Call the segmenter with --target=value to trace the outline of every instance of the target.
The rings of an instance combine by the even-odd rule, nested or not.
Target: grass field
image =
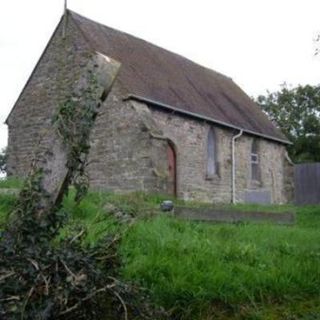
[[[84,241],[93,244],[108,233],[119,233],[123,236],[119,249],[122,265],[120,272],[124,279],[135,282],[149,289],[153,300],[171,311],[172,319],[287,319],[293,320],[298,319],[311,320],[320,319],[320,207],[268,206],[237,205],[234,209],[283,212],[295,210],[297,217],[297,225],[291,226],[240,224],[211,224],[182,221],[159,213],[158,208],[163,196],[150,196],[139,193],[120,196],[120,195],[92,193],[88,195],[80,205],[76,206],[70,195],[64,202],[64,209],[71,214],[69,222],[61,233],[61,238],[80,228],[86,228],[86,236]],[[0,224],[4,222],[14,202],[14,196],[0,195]]]

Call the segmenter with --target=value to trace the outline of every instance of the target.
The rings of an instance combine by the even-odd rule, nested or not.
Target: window
[[[251,180],[258,181],[260,180],[259,160],[259,149],[258,142],[255,138],[252,142],[251,151]]]
[[[215,131],[211,128],[210,128],[208,133],[207,144],[207,178],[212,178],[213,176],[217,174],[217,160],[216,162],[217,156],[217,148]]]

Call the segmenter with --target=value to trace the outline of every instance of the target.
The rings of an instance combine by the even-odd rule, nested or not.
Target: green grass
[[[61,237],[65,237],[74,232],[77,231],[85,230],[84,242],[93,245],[100,239],[111,233],[120,232],[123,228],[113,216],[109,214],[107,204],[110,204],[112,200],[112,195],[97,193],[88,194],[78,206],[74,201],[74,194],[72,191],[68,197],[64,199],[63,208],[69,215],[69,219],[68,223],[61,232]]]
[[[22,187],[23,181],[20,179],[14,177],[11,177],[7,178],[0,178],[0,189],[4,189],[3,188],[7,189],[16,188],[18,189]]]
[[[86,229],[84,241],[93,245],[100,239],[111,233],[121,233],[122,239],[119,250],[122,261],[121,275],[124,279],[138,283],[150,290],[152,298],[175,314],[177,319],[302,319],[307,320],[320,319],[320,206],[295,207],[291,206],[262,206],[250,205],[224,206],[229,209],[281,212],[296,211],[297,223],[293,226],[242,224],[211,224],[182,221],[163,215],[157,215],[159,204],[165,197],[154,195],[149,196],[141,193],[118,195],[102,193],[91,193],[77,206],[73,200],[73,192],[64,201],[63,209],[70,213],[69,222],[61,233],[61,237],[69,236],[75,230]],[[4,220],[13,204],[14,196],[2,195],[0,199],[0,223]],[[134,223],[122,223],[116,217],[135,216]],[[200,203],[191,203],[196,207],[202,207]],[[178,205],[187,205],[182,201],[178,201]]]
[[[12,195],[5,195],[0,193],[0,230],[3,228],[8,218],[9,214],[13,207],[16,199],[16,197]]]
[[[21,188],[22,184],[22,181],[16,178],[11,177],[13,178],[0,178],[0,230],[3,228],[13,207],[16,200],[16,196],[13,194],[1,193],[1,189],[17,189]]]
[[[242,224],[238,225],[197,223],[178,220],[163,215],[154,217],[158,210],[159,203],[165,198],[159,196],[149,196],[139,193],[121,196],[110,194],[90,194],[77,208],[69,196],[64,205],[72,214],[72,224],[85,226],[88,231],[87,240],[92,244],[109,232],[120,231],[123,235],[120,251],[123,263],[122,276],[127,280],[137,282],[151,291],[153,300],[171,310],[182,319],[231,319],[282,319],[289,316],[293,319],[303,319],[303,314],[314,320],[313,312],[320,316],[319,304],[320,272],[320,211],[318,206],[303,207],[283,206],[238,205],[234,207],[225,206],[229,209],[280,212],[295,211],[297,215],[297,225],[292,227],[269,225]],[[140,218],[128,229],[119,223],[106,212],[111,208]],[[193,206],[201,207],[202,204],[192,203]],[[186,205],[181,200],[178,205]]]
[[[273,301],[284,301],[292,299],[307,299],[319,295],[320,281],[320,237],[319,230],[315,228],[288,227],[246,224],[242,225],[209,225],[201,223],[182,222],[168,217],[158,217],[154,219],[138,222],[126,236],[121,248],[124,259],[123,273],[126,279],[133,279],[152,290],[159,304],[172,308],[172,302],[180,309],[193,309],[198,310],[207,308],[211,302],[218,301],[228,305],[252,303],[269,303]]]

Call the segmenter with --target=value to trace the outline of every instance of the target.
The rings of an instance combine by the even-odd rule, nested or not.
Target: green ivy
[[[99,87],[97,79],[90,69],[88,72],[87,78],[88,80],[87,89],[79,94],[67,97],[66,101],[62,104],[53,120],[53,123],[56,127],[58,133],[67,149],[67,166],[68,170],[71,174],[69,175],[70,183],[72,183],[77,190],[76,197],[76,201],[78,202],[84,197],[87,192],[89,185],[88,177],[86,171],[88,155],[90,147],[89,136],[95,120],[100,102],[96,98]]]

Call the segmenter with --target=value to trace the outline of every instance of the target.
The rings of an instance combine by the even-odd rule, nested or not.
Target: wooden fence
[[[307,163],[295,165],[294,175],[295,189],[295,203],[299,205],[312,204],[320,204],[320,163]]]

